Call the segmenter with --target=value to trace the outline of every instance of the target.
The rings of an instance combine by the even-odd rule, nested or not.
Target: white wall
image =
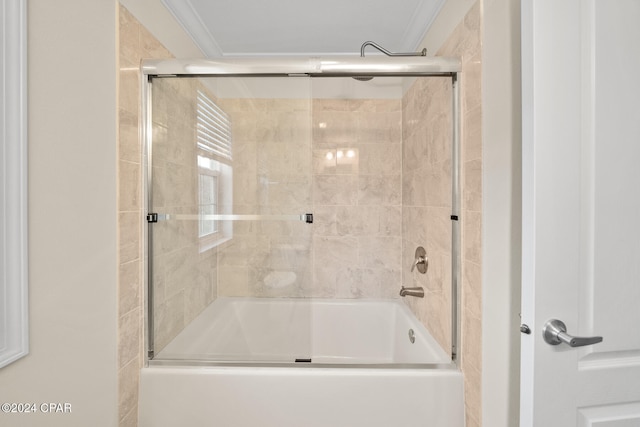
[[[117,422],[116,317],[116,104],[116,0],[57,0],[30,0],[28,4],[29,235],[30,355],[0,370],[0,402],[70,403],[72,412],[68,414],[0,414],[0,426],[115,426]]]
[[[519,313],[520,309],[521,207],[521,121],[520,58],[520,0],[483,0],[482,74],[483,86],[483,231],[483,399],[483,425],[494,427],[517,427],[519,420],[519,364],[520,352]]]

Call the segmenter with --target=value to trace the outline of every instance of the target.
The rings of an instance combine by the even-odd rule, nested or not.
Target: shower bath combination
[[[364,43],[361,57],[143,61],[142,86],[145,152],[146,240],[146,361],[140,380],[140,425],[158,427],[216,420],[220,425],[261,426],[392,425],[418,426],[426,418],[436,426],[464,426],[462,375],[459,369],[459,275],[460,155],[459,59],[426,57],[426,52],[394,54],[372,42]],[[425,309],[424,303],[442,300],[439,314]],[[366,46],[373,46],[388,56],[363,56]],[[406,402],[419,395],[422,403],[406,412]],[[251,411],[236,410],[249,403]]]

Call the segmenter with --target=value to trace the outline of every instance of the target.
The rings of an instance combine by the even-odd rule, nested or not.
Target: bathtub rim
[[[454,361],[446,363],[374,363],[370,364],[362,363],[356,363],[352,364],[344,363],[322,363],[288,362],[248,362],[188,359],[150,359],[143,368],[187,368],[191,367],[196,368],[204,368],[208,367],[213,368],[273,368],[284,369],[288,368],[299,369],[344,369],[407,370],[444,370],[461,371]]]

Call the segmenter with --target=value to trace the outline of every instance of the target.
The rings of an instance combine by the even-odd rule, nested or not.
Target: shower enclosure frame
[[[448,57],[394,57],[370,56],[366,57],[312,57],[205,59],[189,59],[143,60],[141,66],[141,132],[143,163],[142,177],[145,206],[144,218],[147,222],[147,227],[143,227],[144,268],[146,272],[144,282],[145,295],[144,300],[145,323],[144,328],[145,367],[154,356],[154,338],[152,263],[149,252],[152,245],[150,228],[159,218],[147,210],[152,204],[152,184],[151,169],[148,165],[152,156],[152,127],[151,104],[152,78],[205,77],[403,77],[437,77],[450,78],[452,87],[451,109],[452,113],[451,182],[452,207],[451,212],[452,234],[451,290],[451,362],[460,368],[461,323],[460,319],[461,295],[460,249],[461,174],[461,135],[460,80],[462,68],[460,59]],[[254,362],[230,362],[210,361],[205,365],[242,366],[262,366]],[[196,361],[184,361],[195,366],[204,364]],[[276,366],[281,365],[270,363],[266,366]],[[372,368],[377,365],[365,365]],[[432,368],[441,366],[433,364]],[[288,367],[292,364],[281,364]]]

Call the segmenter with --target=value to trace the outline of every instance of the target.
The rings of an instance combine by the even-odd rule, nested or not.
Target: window
[[[199,90],[197,94],[197,123],[196,127],[197,135],[196,140],[198,151],[198,156],[199,226],[200,252],[202,252],[219,245],[232,237],[232,226],[229,220],[216,219],[218,216],[231,213],[232,201],[232,144],[231,125],[228,115],[221,109],[203,92]]]
[[[199,213],[203,219],[207,216],[215,216],[218,212],[218,207],[219,189],[218,184],[219,178],[217,173],[212,170],[201,168],[199,174]],[[217,220],[205,220],[200,222],[199,233],[199,237],[204,237],[209,236],[218,232],[219,228]]]

